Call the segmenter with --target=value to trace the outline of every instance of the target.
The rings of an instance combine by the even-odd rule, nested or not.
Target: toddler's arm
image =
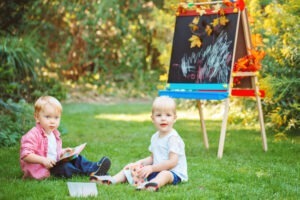
[[[151,153],[151,156],[145,158],[137,161],[136,164],[139,164],[144,166],[148,165],[152,165],[153,163],[153,158]]]
[[[169,155],[169,159],[162,162],[158,164],[145,166],[138,171],[138,175],[142,177],[147,177],[153,172],[160,172],[164,170],[169,170],[173,168],[177,165],[178,161],[178,155],[176,153],[170,152]]]
[[[153,163],[152,154],[151,156],[144,158],[133,163],[130,163],[125,166],[124,169],[128,169],[132,167],[132,166],[136,166],[140,165],[142,166],[151,165]]]
[[[32,153],[23,158],[24,161],[30,163],[41,164],[47,168],[48,168],[48,169],[53,167],[56,163],[55,161],[46,157],[40,156]]]

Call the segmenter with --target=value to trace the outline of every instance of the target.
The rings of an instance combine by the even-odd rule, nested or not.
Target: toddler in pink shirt
[[[105,156],[101,158],[98,162],[92,162],[80,155],[72,160],[64,162],[59,161],[61,156],[72,149],[70,148],[62,148],[62,141],[60,137],[60,133],[57,129],[60,123],[62,109],[62,105],[56,98],[49,96],[41,96],[36,102],[34,108],[34,115],[36,122],[36,126],[34,127],[21,138],[20,157],[20,162],[21,168],[24,174],[22,178],[44,179],[52,175],[59,177],[71,178],[73,174],[88,175],[86,176],[95,175],[105,175],[110,168],[111,162],[109,158]]]

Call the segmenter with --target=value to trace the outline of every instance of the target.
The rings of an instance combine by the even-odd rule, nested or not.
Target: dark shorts
[[[176,185],[181,182],[181,178],[174,173],[175,172],[169,171],[171,172],[173,176],[173,180],[172,184],[175,185]],[[150,174],[147,178],[148,181],[150,181],[154,178],[160,173],[158,172],[154,172]]]

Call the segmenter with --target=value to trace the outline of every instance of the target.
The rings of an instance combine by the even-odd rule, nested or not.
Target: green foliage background
[[[152,97],[157,95],[157,90],[166,83],[159,80],[160,75],[167,74],[170,57],[175,16],[175,10],[178,0],[153,1],[143,0],[91,0],[87,1],[77,0],[3,0],[0,4],[0,88],[2,105],[10,105],[23,99],[31,103],[39,96],[45,94],[53,95],[61,100],[65,99],[70,88],[77,88],[91,89],[102,95],[109,96],[138,97]],[[264,112],[270,128],[277,134],[295,133],[299,132],[300,115],[299,108],[300,85],[299,80],[299,20],[300,12],[299,3],[295,0],[278,1],[272,0],[246,0],[249,13],[254,20],[251,26],[252,33],[260,33],[263,37],[264,44],[263,48],[267,53],[261,73],[261,87],[267,90],[268,95],[264,100]],[[8,114],[7,106],[1,106],[0,114]],[[23,129],[16,132],[23,133]],[[11,121],[12,125],[17,122]]]
[[[263,62],[262,76],[263,76],[261,87],[265,89],[268,95],[264,102],[265,103],[264,108],[267,115],[267,119],[274,130],[274,132],[278,134],[291,133],[299,134],[300,116],[300,57],[299,53],[300,35],[300,28],[299,24],[300,16],[300,6],[299,2],[295,0],[283,1],[265,1],[253,0],[249,2],[249,11],[255,20],[254,24],[252,26],[253,32],[259,33],[263,36],[264,46],[267,55]]]

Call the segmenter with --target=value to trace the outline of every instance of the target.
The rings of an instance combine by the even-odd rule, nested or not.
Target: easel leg
[[[218,158],[222,158],[223,154],[224,145],[225,141],[226,132],[227,122],[229,110],[229,101],[230,103],[229,96],[225,101],[224,115],[223,118],[221,130],[219,142],[218,154]]]
[[[256,75],[255,77],[251,77],[254,79],[255,87],[255,93],[256,99],[258,110],[259,118],[261,133],[263,149],[265,151],[267,151],[267,140],[265,131],[264,122],[263,113],[262,109],[261,100],[259,92],[258,83],[258,79]]]
[[[209,147],[208,139],[207,134],[206,128],[203,115],[202,104],[200,100],[197,100],[197,104],[200,118],[201,125],[203,138],[204,144],[206,149],[210,148]]]

